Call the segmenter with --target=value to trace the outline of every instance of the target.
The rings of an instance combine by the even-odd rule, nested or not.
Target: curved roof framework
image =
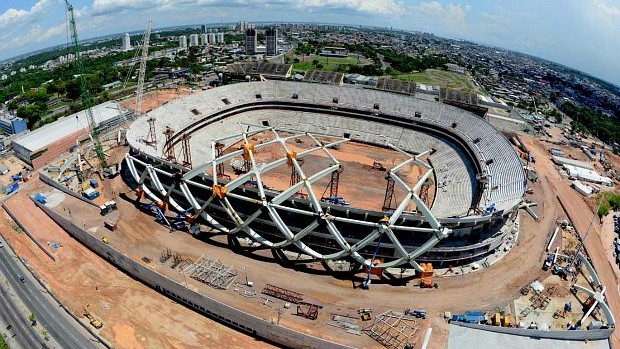
[[[353,108],[360,111],[360,120],[364,120],[363,113],[371,115],[376,112],[375,106],[380,107],[380,114],[402,118],[410,123],[424,125],[458,137],[467,145],[481,170],[478,174],[483,190],[478,207],[482,213],[486,208],[494,206],[497,212],[508,212],[520,203],[525,190],[525,177],[520,159],[506,138],[485,120],[466,111],[444,104],[377,90],[357,88],[350,86],[339,86],[282,81],[263,81],[224,86],[194,94],[156,109],[148,114],[157,120],[155,126],[157,134],[161,134],[167,126],[181,131],[191,125],[223,111],[261,103],[311,103],[318,106],[333,107],[336,99],[338,108]],[[141,142],[148,132],[147,118],[139,118],[129,129],[127,137],[132,147],[147,155],[162,158],[164,142],[160,141],[150,147]],[[480,213],[469,216],[457,216],[454,220],[480,220]],[[387,135],[384,140],[398,145],[398,138]],[[446,194],[456,197],[460,194],[448,186]],[[378,139],[379,134],[368,134],[368,139]],[[310,132],[331,133],[316,129],[305,129]],[[455,217],[451,213],[441,218]],[[400,144],[400,147],[408,151],[413,151]],[[432,210],[447,212],[438,208]],[[226,127],[224,123],[217,127]]]
[[[414,259],[427,251],[450,234],[450,229],[441,226],[430,210],[418,196],[423,184],[433,173],[432,167],[420,159],[429,154],[430,150],[420,154],[412,155],[393,145],[388,145],[408,158],[389,170],[387,175],[407,193],[394,212],[379,222],[371,222],[333,216],[324,211],[312,188],[315,182],[339,169],[341,164],[329,149],[349,140],[342,138],[327,144],[320,141],[311,133],[298,133],[288,136],[283,136],[281,131],[291,131],[246,124],[243,132],[212,140],[212,161],[200,165],[184,174],[177,184],[191,208],[186,210],[171,198],[171,192],[175,189],[174,185],[167,189],[161,184],[158,175],[172,175],[145,163],[146,170],[140,175],[133,161],[142,162],[128,154],[126,158],[132,175],[142,189],[152,200],[159,201],[163,200],[145,185],[145,180],[148,176],[161,197],[167,200],[180,212],[194,211],[194,216],[202,216],[209,222],[229,234],[234,234],[243,231],[255,241],[269,248],[284,248],[292,244],[304,253],[317,259],[340,259],[350,256],[361,264],[370,265],[370,261],[366,260],[358,251],[381,238],[382,234],[388,237],[395,248],[397,256],[391,261],[375,265],[372,267],[385,268],[409,264],[418,270],[424,271]],[[282,191],[273,198],[268,199],[261,177],[271,170],[286,165],[293,166],[300,175],[301,181]],[[210,170],[215,174],[218,165],[228,162],[237,157],[242,157],[252,165],[247,172],[226,183],[219,182],[217,176],[213,176],[213,186],[209,187],[192,180]],[[243,220],[228,197],[254,203],[256,199],[234,193],[232,192],[251,179],[256,179],[260,200],[260,204],[255,212]],[[340,247],[340,251],[326,255],[321,254],[304,243],[303,238],[320,226],[325,225],[327,230]],[[274,242],[266,239],[249,225],[261,214],[265,209],[283,237],[283,240]],[[353,244],[349,244],[335,225],[339,220],[373,228],[372,232],[363,239]],[[406,250],[393,232],[399,231],[432,233],[431,238],[420,247],[412,251]],[[324,153],[330,161],[328,166],[315,174],[307,176],[300,165],[299,159],[318,152]],[[405,210],[413,201],[431,228],[416,227],[397,225],[398,221]],[[280,211],[285,211],[316,218],[308,225],[295,234],[283,221]],[[272,145],[279,145],[287,155],[258,167],[254,152]],[[235,224],[233,229],[226,228],[207,212],[206,208],[214,203],[222,206]],[[295,208],[281,205],[301,189],[305,189],[312,204],[311,209]],[[398,175],[399,171],[409,165],[418,165],[426,171],[417,183],[409,184]],[[287,141],[306,136],[310,137],[315,145],[311,148],[295,155],[287,145]],[[242,139],[243,145],[240,149],[218,157],[215,144],[231,139]],[[214,194],[201,204],[198,198],[192,194],[188,183],[210,190]],[[259,144],[252,144],[249,140],[253,135],[260,132],[271,132],[274,136],[273,140]]]

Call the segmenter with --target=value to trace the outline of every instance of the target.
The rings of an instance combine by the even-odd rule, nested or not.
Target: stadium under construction
[[[123,174],[129,185],[137,191],[142,199],[176,214],[177,218],[191,224],[207,224],[229,235],[228,243],[235,247],[270,248],[285,259],[284,250],[306,256],[305,260],[347,260],[379,268],[400,267],[423,271],[420,262],[430,262],[437,267],[458,266],[482,259],[514,239],[512,226],[526,189],[525,177],[521,160],[506,138],[481,117],[453,106],[386,91],[343,86],[281,81],[263,81],[234,84],[200,92],[167,104],[136,120],[127,131],[130,152],[126,155]],[[379,163],[372,154],[383,154]]]

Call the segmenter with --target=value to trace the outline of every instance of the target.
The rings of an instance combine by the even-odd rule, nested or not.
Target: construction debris
[[[292,291],[282,288],[269,284],[267,284],[263,289],[261,293],[290,302],[296,304],[300,304],[303,300],[303,295],[300,293]]]
[[[307,319],[316,320],[318,317],[318,312],[319,308],[323,308],[320,306],[315,304],[304,302],[300,302],[297,307],[297,311],[296,315],[307,318]]]
[[[387,311],[377,316],[371,326],[363,331],[376,341],[386,348],[391,349],[402,348],[406,346],[412,346],[416,343],[412,343],[412,338],[420,329],[416,320],[401,313],[393,311]]]
[[[182,272],[189,275],[192,279],[197,280],[210,286],[219,289],[228,289],[230,285],[234,282],[237,276],[237,271],[234,265],[228,266],[217,260],[212,260],[208,258],[207,259],[206,254],[199,258],[196,262],[188,263],[182,268]]]

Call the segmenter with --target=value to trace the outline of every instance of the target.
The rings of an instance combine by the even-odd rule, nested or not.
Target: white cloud
[[[453,4],[451,3],[444,5],[436,1],[424,2],[412,6],[413,13],[422,14],[429,19],[440,21],[442,25],[448,29],[453,29],[462,30],[468,26],[466,20],[467,14],[471,9],[470,5]]]
[[[604,15],[613,16],[620,16],[620,7],[615,5],[608,5],[607,3],[601,2],[599,3],[598,4],[598,9],[602,11]]]
[[[400,13],[402,10],[401,4],[393,0],[296,0],[296,7],[301,9],[308,8],[344,9],[373,14],[379,14],[384,15]]]
[[[33,19],[44,11],[53,0],[40,0],[29,9],[25,10],[12,8],[7,9],[4,13],[0,14],[0,28],[19,22],[28,21]]]

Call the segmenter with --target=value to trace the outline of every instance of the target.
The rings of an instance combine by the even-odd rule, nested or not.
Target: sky
[[[80,39],[145,29],[147,19],[152,19],[154,28],[190,24],[245,21],[286,21],[323,22],[370,25],[429,32],[440,36],[470,40],[530,54],[566,65],[620,85],[620,0],[519,0],[515,1],[493,0],[414,1],[410,0],[70,0],[75,9]],[[64,0],[0,0],[0,60],[32,51],[67,42],[66,14]]]

